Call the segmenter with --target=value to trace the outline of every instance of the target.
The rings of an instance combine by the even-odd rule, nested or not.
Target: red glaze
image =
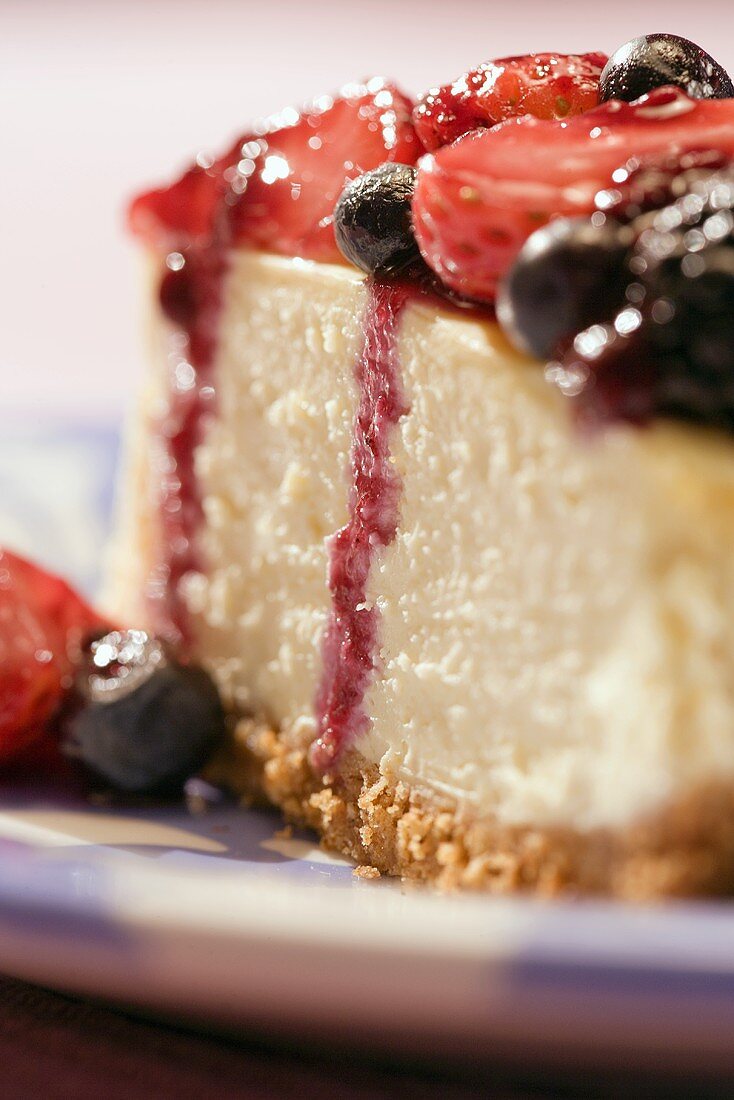
[[[402,390],[397,345],[400,315],[412,291],[407,288],[372,281],[364,321],[364,342],[354,370],[360,397],[355,419],[351,458],[352,474],[348,523],[330,539],[329,585],[332,596],[332,608],[323,643],[323,672],[315,706],[319,732],[311,750],[311,763],[318,772],[326,773],[334,766],[346,746],[367,729],[368,719],[363,708],[364,697],[376,666],[379,617],[378,608],[366,606],[368,577],[376,554],[391,543],[397,531],[401,482],[390,460],[390,436],[401,417],[409,411]]]
[[[555,217],[585,215],[594,211],[596,193],[608,185],[616,169],[634,167],[639,159],[664,152],[677,153],[688,148],[712,148],[734,154],[734,100],[691,100],[679,89],[661,88],[632,104],[613,101],[563,122],[540,120],[529,116],[508,120],[491,130],[473,133],[421,160],[413,205],[415,232],[424,258],[443,282],[460,295],[486,302],[493,302],[498,282],[531,232]]]
[[[509,118],[528,115],[544,119],[561,119],[589,110],[598,104],[599,77],[608,59],[605,54],[593,53],[578,55],[544,53],[497,59],[468,72],[451,83],[430,90],[421,96],[413,116],[416,131],[424,147],[430,151],[450,143],[472,130],[489,128]]]
[[[61,579],[43,571],[29,562],[5,550],[0,550],[0,767],[15,759],[31,745],[43,737],[71,685],[74,649],[80,645],[84,636],[103,625],[103,619]]]

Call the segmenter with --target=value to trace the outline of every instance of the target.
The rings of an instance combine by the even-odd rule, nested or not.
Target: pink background
[[[127,401],[141,368],[137,326],[134,253],[122,230],[125,199],[143,185],[164,179],[200,149],[217,149],[254,117],[338,86],[348,80],[378,73],[392,77],[412,92],[452,78],[468,67],[490,57],[536,50],[611,50],[644,31],[668,30],[692,37],[734,68],[734,16],[727,0],[696,4],[677,0],[617,0],[613,3],[491,0],[365,0],[361,3],[298,0],[126,0],[0,0],[0,388],[3,409],[33,410],[39,400],[55,405],[61,416],[109,417]]]

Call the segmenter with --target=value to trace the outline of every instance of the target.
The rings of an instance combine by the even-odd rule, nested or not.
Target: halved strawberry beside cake
[[[734,379],[734,234],[732,180],[734,109],[723,70],[693,43],[652,37],[616,54],[503,59],[423,98],[411,124],[410,103],[395,88],[376,80],[254,128],[222,160],[201,161],[175,185],[137,199],[132,222],[145,247],[150,275],[152,367],[135,424],[110,596],[119,620],[147,626],[211,671],[237,731],[211,771],[236,787],[258,791],[319,831],[327,844],[385,872],[485,889],[592,890],[625,896],[731,891],[734,886],[734,450],[730,412]],[[599,95],[634,85],[635,103]]]

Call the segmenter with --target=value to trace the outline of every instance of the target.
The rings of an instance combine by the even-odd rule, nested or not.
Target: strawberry
[[[289,255],[299,255],[321,261],[344,262],[333,235],[333,209],[347,181],[389,161],[413,165],[422,151],[412,126],[410,101],[392,86],[377,79],[363,85],[346,87],[339,98],[324,97],[299,114],[289,111],[272,121],[264,134],[245,144],[230,188],[238,197],[231,209],[230,226],[234,242]]]
[[[562,122],[523,117],[509,120],[488,131],[474,132],[424,158],[420,163],[413,203],[414,228],[422,256],[448,287],[466,297],[492,303],[499,279],[512,263],[528,235],[557,216],[587,215],[594,211],[596,193],[625,178],[643,158],[669,153],[680,155],[691,149],[714,149],[728,155],[734,154],[734,103],[730,100],[693,100],[675,88],[660,88],[631,104],[613,101]]]
[[[129,218],[132,231],[160,247],[181,248],[192,243],[207,244],[213,237],[220,245],[247,244],[269,251],[327,261],[344,262],[333,236],[333,208],[347,181],[388,161],[414,165],[422,150],[411,121],[412,103],[400,91],[378,78],[363,85],[347,85],[338,97],[323,96],[299,112],[289,108],[242,137],[224,156],[211,163],[201,161],[170,187],[149,192],[132,202]]]
[[[224,171],[236,162],[241,143],[239,140],[226,154],[216,161],[202,155],[177,181],[167,187],[154,189],[135,198],[128,209],[128,224],[133,233],[150,243],[166,249],[186,248],[191,243],[205,242],[211,235],[217,204],[226,190]]]
[[[58,709],[70,684],[72,668],[72,647],[81,641],[83,635],[101,624],[101,618],[61,579],[44,572],[29,562],[7,551],[0,551],[0,765],[10,760],[43,735],[51,718]]]
[[[569,55],[545,53],[497,59],[468,72],[452,83],[430,90],[421,96],[412,116],[416,131],[426,149],[431,151],[450,143],[471,130],[491,127],[506,119],[528,114],[541,119],[561,119],[589,110],[598,104],[598,84],[608,57],[600,53]]]

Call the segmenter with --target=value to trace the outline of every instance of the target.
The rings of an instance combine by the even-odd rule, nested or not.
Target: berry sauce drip
[[[351,458],[352,478],[348,523],[330,539],[329,585],[332,596],[332,608],[323,643],[323,673],[315,704],[319,734],[311,749],[311,765],[322,774],[330,770],[346,746],[367,729],[369,721],[362,704],[375,667],[379,617],[378,609],[367,605],[367,582],[376,553],[388,546],[395,537],[399,515],[401,482],[390,460],[390,433],[408,410],[401,384],[397,345],[400,315],[412,292],[407,287],[370,280],[368,301],[363,322],[364,342],[354,370],[360,397],[355,419]]]
[[[169,387],[167,410],[158,427],[157,440],[161,473],[159,494],[160,540],[157,563],[148,582],[147,596],[156,632],[184,654],[191,648],[191,629],[183,589],[185,578],[202,570],[202,563],[197,537],[202,519],[202,500],[194,464],[195,450],[203,438],[207,419],[214,412],[215,396],[213,373],[221,299],[221,287],[227,265],[227,250],[222,247],[201,248],[192,245],[183,252],[171,252],[166,259],[166,270],[161,280],[159,294],[162,311],[175,327],[169,350]]]
[[[589,217],[594,213],[596,193],[609,186],[615,172],[649,157],[711,147],[729,155],[734,154],[734,100],[717,99],[691,100],[680,88],[657,88],[637,103],[610,102],[562,121],[538,119],[529,115],[508,119],[489,130],[476,131],[424,158],[418,170],[412,207],[414,231],[423,257],[441,280],[459,295],[492,304],[499,283],[514,262],[529,235],[557,217]]]

